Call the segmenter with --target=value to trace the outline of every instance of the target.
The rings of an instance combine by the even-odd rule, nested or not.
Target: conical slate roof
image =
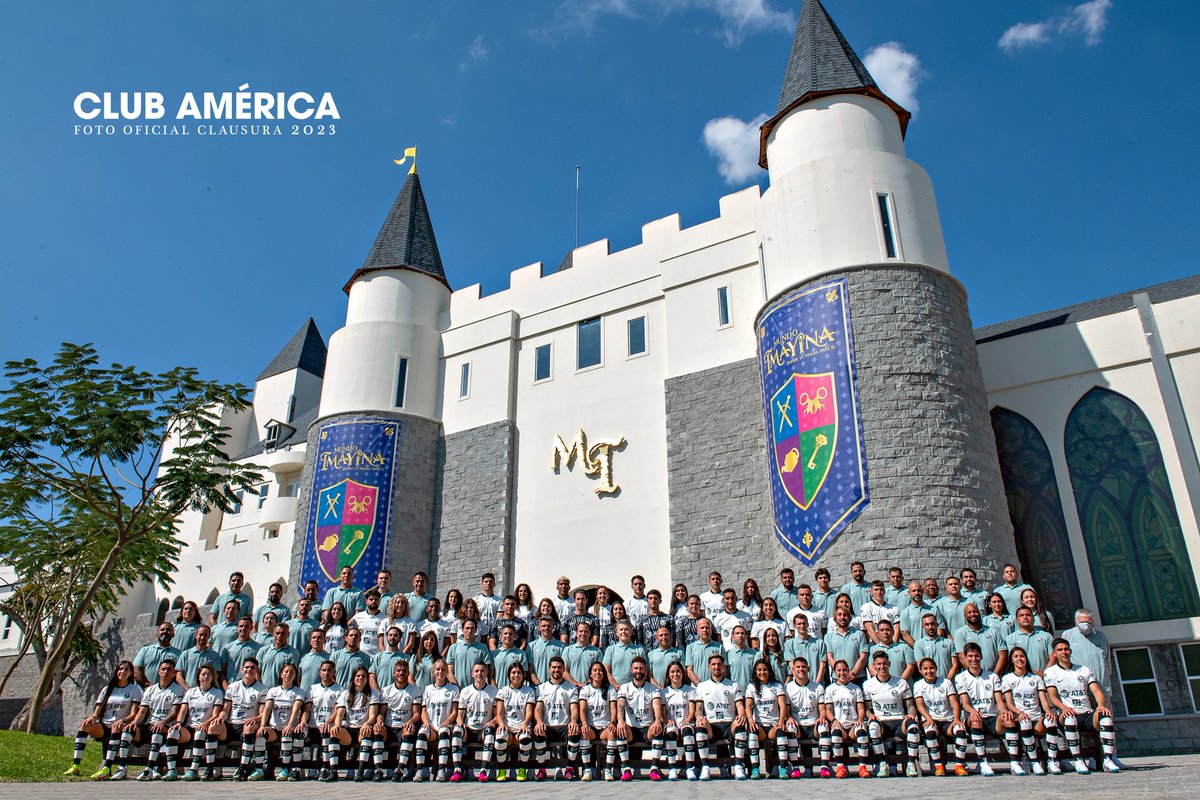
[[[881,91],[869,71],[850,45],[819,0],[805,0],[797,23],[793,43],[775,115],[763,124],[760,135],[760,166],[766,168],[766,146],[771,130],[795,107],[810,100],[835,94],[863,94],[877,98],[891,106],[897,115],[903,136],[911,114]]]
[[[261,380],[296,369],[301,369],[319,377],[323,377],[327,352],[326,346],[314,320],[310,317],[285,346],[256,379]]]
[[[406,269],[426,274],[448,285],[418,175],[414,171],[408,177],[400,191],[363,265],[351,278],[345,288],[348,293],[351,284],[364,273],[386,269]]]

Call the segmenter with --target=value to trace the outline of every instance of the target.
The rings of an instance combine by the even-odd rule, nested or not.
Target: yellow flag
[[[416,174],[416,155],[417,149],[415,146],[406,148],[404,152],[404,158],[398,160],[394,160],[394,163],[399,166],[403,166],[407,162],[409,158],[412,158],[412,164],[409,170],[408,174]]]

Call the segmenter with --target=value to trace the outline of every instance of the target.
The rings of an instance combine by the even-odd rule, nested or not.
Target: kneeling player
[[[957,692],[951,679],[938,677],[937,663],[931,658],[923,658],[917,666],[922,678],[914,684],[914,701],[923,726],[926,745],[936,776],[945,776],[946,770],[942,757],[942,737],[953,738],[955,756],[954,773],[963,777],[969,773],[964,765],[967,749],[967,735],[965,727],[960,723],[960,705]]]
[[[747,721],[744,708],[744,689],[727,677],[724,656],[715,653],[708,660],[710,678],[700,683],[696,690],[699,703],[697,722],[697,748],[700,759],[705,762],[700,771],[699,780],[709,780],[711,776],[710,766],[716,766],[715,747],[711,752],[709,742],[721,739],[732,739],[734,759],[734,776],[741,781],[747,777],[741,762],[745,755],[747,739]]]
[[[421,719],[422,692],[409,680],[410,666],[406,660],[400,659],[393,664],[393,682],[384,687],[380,694],[384,710],[384,727],[382,736],[385,749],[394,743],[398,744],[397,764],[391,775],[393,781],[405,780],[413,775],[412,760]],[[376,763],[377,776],[384,765],[377,758]],[[424,752],[419,768],[423,768]]]
[[[835,778],[847,778],[848,772],[845,762],[844,740],[849,737],[856,741],[859,766],[858,771],[859,777],[870,777],[870,771],[866,763],[868,753],[869,739],[865,723],[865,704],[862,689],[851,682],[851,672],[846,660],[837,660],[833,667],[835,682],[826,688],[824,698],[826,718],[829,722]]]
[[[789,716],[784,729],[787,736],[791,778],[802,778],[805,774],[801,750],[802,742],[817,751],[821,765],[817,774],[824,779],[833,776],[830,767],[831,745],[830,730],[823,711],[824,697],[824,687],[819,683],[810,679],[810,670],[807,658],[797,657],[791,662],[792,678],[785,686],[789,708]]]
[[[1103,756],[1102,766],[1105,772],[1116,773],[1123,768],[1116,756],[1116,738],[1111,709],[1107,705],[1104,692],[1092,671],[1086,666],[1071,663],[1071,644],[1063,638],[1056,638],[1052,643],[1052,662],[1045,670],[1044,677],[1050,702],[1058,711],[1073,760],[1072,765],[1077,773],[1086,774],[1089,770],[1081,755],[1080,729],[1098,732]]]
[[[490,777],[489,771],[495,748],[495,730],[504,722],[496,716],[495,704],[497,688],[489,683],[489,667],[484,661],[473,665],[471,669],[472,683],[461,689],[459,693],[457,726],[462,729],[464,746],[481,745],[480,767],[476,775],[478,782],[487,782]]]
[[[422,761],[421,751],[432,746],[436,740],[438,762],[437,781],[460,782],[462,777],[461,761],[462,733],[457,725],[459,686],[448,681],[449,668],[446,660],[438,658],[433,664],[434,682],[424,688],[422,700],[422,727],[417,740],[418,762]],[[416,777],[416,781],[429,778],[427,769]],[[453,772],[449,771],[451,759],[453,760]]]
[[[787,717],[787,702],[784,687],[775,677],[769,661],[760,658],[754,664],[751,682],[745,693],[745,711],[748,721],[748,744],[751,779],[762,779],[768,775],[767,754],[759,745],[769,740],[775,744],[777,755],[778,777],[790,778],[790,771],[787,767],[787,736],[783,734],[783,725]]]
[[[906,776],[919,777],[918,759],[920,740],[920,729],[917,723],[912,691],[906,680],[890,675],[890,658],[887,652],[880,650],[873,654],[874,675],[864,682],[863,690],[867,706],[868,731],[871,747],[878,761],[876,774],[880,777],[887,777],[890,773],[886,758],[886,741],[890,739],[898,744],[902,733],[906,746]]]
[[[993,672],[982,669],[982,649],[976,642],[968,642],[962,650],[968,668],[958,673],[954,679],[956,691],[959,695],[963,717],[969,730],[978,765],[980,775],[991,776],[995,774],[986,757],[985,736],[989,734],[1003,738],[1008,714],[1003,703],[1000,679]]]

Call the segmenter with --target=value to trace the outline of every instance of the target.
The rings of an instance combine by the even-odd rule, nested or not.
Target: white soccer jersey
[[[335,653],[345,648],[345,635],[346,627],[340,624],[331,624],[325,627],[326,637],[326,650],[331,654]]]
[[[632,680],[621,685],[617,693],[618,698],[625,700],[625,723],[632,727],[645,728],[652,724],[655,718],[653,707],[653,699],[658,696],[658,691],[647,681],[640,687],[636,686]]]
[[[877,718],[884,721],[893,721],[901,719],[905,716],[905,700],[913,695],[907,681],[891,675],[885,683],[874,677],[869,678],[864,682],[863,689],[864,696],[870,704],[870,708]]]
[[[825,690],[823,686],[815,681],[811,681],[806,685],[800,685],[794,681],[789,681],[785,686],[789,704],[791,717],[797,724],[811,726],[816,724],[820,715],[820,706],[825,700]]]
[[[194,728],[208,719],[214,707],[219,707],[224,701],[224,691],[214,686],[205,691],[197,687],[191,687],[184,694],[182,702],[188,706],[188,713],[186,721],[187,726]]]
[[[457,702],[460,691],[456,684],[448,682],[442,686],[431,684],[425,687],[422,698],[422,704],[433,727],[439,729],[445,726],[449,719],[452,706]]]
[[[695,687],[685,682],[680,688],[674,688],[669,685],[662,688],[660,692],[660,699],[666,711],[668,721],[678,725],[688,716],[692,702],[696,699]]]
[[[525,722],[527,710],[527,706],[536,702],[536,692],[533,687],[525,686],[515,689],[510,685],[506,685],[497,691],[497,700],[504,703],[506,727],[514,731],[520,728]]]
[[[412,721],[414,716],[414,706],[420,706],[423,696],[422,691],[410,682],[403,687],[398,687],[394,681],[384,688],[380,694],[381,701],[386,705],[386,725],[391,728],[400,728]]]
[[[727,678],[718,683],[711,680],[706,680],[700,683],[696,690],[697,698],[702,703],[705,717],[711,722],[732,722],[736,715],[736,701],[744,695],[741,687]]]
[[[345,709],[344,725],[349,728],[356,729],[361,727],[367,719],[370,710],[370,706],[382,702],[379,693],[369,689],[363,692],[358,692],[352,702],[350,696],[351,690],[347,689],[342,691],[338,698],[337,705],[339,709]]]
[[[748,703],[752,703],[756,719],[765,728],[769,728],[779,723],[780,717],[778,702],[778,697],[784,693],[783,685],[776,681],[771,681],[761,686],[756,686],[752,683],[746,690],[745,697]]]
[[[863,691],[857,685],[850,683],[844,685],[835,682],[825,689],[824,702],[832,707],[834,719],[845,725],[855,723],[858,718],[858,703],[863,702],[864,698]]]
[[[782,620],[760,620],[753,623],[751,630],[751,637],[762,643],[764,639],[765,631],[770,628],[774,628],[779,635],[780,642],[782,643],[786,634],[785,622]]]
[[[995,700],[995,692],[999,690],[1001,686],[999,677],[995,673],[985,670],[978,676],[974,676],[967,669],[957,673],[954,679],[956,691],[961,695],[966,694],[973,708],[983,716],[988,717],[996,716],[999,710],[998,706]]]
[[[440,620],[433,620],[425,619],[420,622],[417,628],[417,636],[424,636],[425,632],[433,631],[437,636],[440,649],[442,643],[450,634],[450,626]]]
[[[823,636],[828,626],[828,618],[825,610],[814,607],[806,610],[797,607],[788,611],[785,618],[790,635],[794,635],[794,619],[799,614],[804,614],[808,621],[808,636],[819,638]]]
[[[958,693],[950,679],[938,678],[932,684],[922,678],[914,683],[913,690],[914,696],[922,698],[927,711],[932,718],[939,722],[946,722],[951,720],[953,716],[953,710],[950,703],[949,697]]]
[[[480,594],[473,597],[480,613],[481,621],[488,623],[489,629],[498,614],[503,598],[495,595],[486,595]]]
[[[107,700],[105,700],[103,693],[97,698],[97,703],[104,703],[101,720],[104,725],[109,726],[116,722],[128,717],[134,706],[141,702],[143,695],[142,688],[131,682],[124,687],[114,686]]]
[[[1064,669],[1056,663],[1046,668],[1044,675],[1046,687],[1055,687],[1062,702],[1077,712],[1088,713],[1094,710],[1093,699],[1089,690],[1089,685],[1096,682],[1094,674],[1088,667],[1081,664],[1074,664],[1068,669]]]
[[[719,633],[725,650],[729,652],[734,646],[732,635],[733,631],[739,624],[748,630],[751,626],[749,614],[740,610],[733,613],[722,611],[711,618]]]
[[[309,728],[317,728],[331,719],[343,690],[336,682],[327,687],[320,683],[316,683],[310,686],[308,692],[308,702],[312,704],[309,718]]]
[[[232,724],[242,725],[247,719],[258,715],[261,700],[267,689],[260,680],[251,685],[247,685],[242,679],[229,684],[226,690],[226,699],[230,704],[231,709],[229,719]]]
[[[263,697],[264,702],[268,700],[273,701],[271,725],[279,731],[288,726],[293,706],[297,700],[304,701],[307,693],[297,685],[288,690],[280,686],[273,687],[267,690]]]
[[[478,689],[472,684],[460,690],[458,701],[460,709],[464,710],[464,718],[466,726],[474,730],[482,729],[487,722],[493,718],[495,713],[494,708],[497,691],[496,687],[490,684],[485,685],[483,689]]]
[[[724,609],[723,594],[719,592],[705,591],[699,595],[699,599],[707,617],[711,618]]]
[[[648,602],[645,597],[639,598],[630,597],[625,603],[626,611],[636,628],[642,619],[648,615]]]
[[[898,624],[899,616],[899,611],[895,606],[888,604],[878,605],[872,601],[864,604],[860,609],[859,615],[862,620],[870,622],[875,625],[884,620],[888,621],[894,625]]]
[[[1041,693],[1045,691],[1045,683],[1041,677],[1032,672],[1028,672],[1024,675],[1018,676],[1014,673],[1008,673],[1002,677],[1002,687],[1004,691],[1012,693],[1014,703],[1018,709],[1035,720],[1041,719],[1045,713],[1041,703]]]
[[[602,690],[589,683],[579,688],[578,699],[586,703],[586,712],[583,716],[583,722],[599,730],[606,728],[612,723],[611,702],[615,697],[615,691],[610,687]]]
[[[538,699],[544,705],[544,724],[555,726],[564,726],[570,722],[570,707],[578,700],[578,694],[574,686],[565,681],[557,685],[551,681],[545,681],[537,687]]]
[[[176,683],[172,683],[165,690],[156,683],[146,688],[143,693],[140,705],[147,707],[148,711],[145,722],[149,724],[161,723],[172,717],[181,701],[183,694],[183,689]]]
[[[382,612],[372,615],[365,611],[360,611],[351,618],[351,627],[358,627],[362,633],[360,648],[363,652],[372,657],[379,652],[378,642],[380,634],[384,632],[387,619],[386,614]]]

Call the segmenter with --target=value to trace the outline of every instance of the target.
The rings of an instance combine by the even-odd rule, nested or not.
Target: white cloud
[[[746,36],[765,31],[791,32],[795,25],[795,16],[789,11],[779,11],[771,8],[765,0],[696,0],[696,5],[709,10],[718,16],[724,24],[719,34],[726,44],[733,46],[739,44]]]
[[[768,114],[762,114],[749,121],[744,121],[734,117],[722,117],[709,120],[705,125],[703,132],[704,141],[710,153],[718,158],[718,172],[728,185],[744,184],[762,173],[758,165],[759,147],[759,128],[768,118]]]
[[[925,73],[917,56],[906,50],[902,44],[893,41],[877,45],[869,50],[864,59],[865,65],[880,87],[882,91],[906,109],[915,114],[919,109],[917,90]]]
[[[487,62],[490,52],[485,42],[483,35],[479,33],[467,48],[467,54],[468,58],[459,62],[458,68],[460,73],[465,73],[472,65]]]
[[[1020,22],[1013,25],[1005,31],[998,41],[998,46],[1010,55],[1028,47],[1050,44],[1060,37],[1082,37],[1087,46],[1095,46],[1100,43],[1108,21],[1107,15],[1112,6],[1112,0],[1089,0],[1044,20],[1031,23]]]
[[[678,12],[697,10],[714,14],[721,24],[715,33],[728,45],[737,46],[745,37],[764,31],[790,32],[796,23],[792,12],[773,8],[770,0],[564,0],[553,10],[551,22],[530,32],[537,37],[554,42],[568,37],[592,35],[604,17],[613,16],[635,19],[646,17],[664,18]]]

